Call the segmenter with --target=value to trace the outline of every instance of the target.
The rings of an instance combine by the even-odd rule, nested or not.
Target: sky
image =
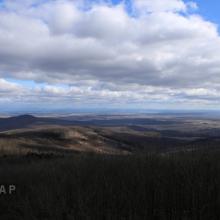
[[[198,0],[192,1],[172,0],[53,0],[0,0],[0,112],[21,110],[29,112],[35,110],[44,111],[87,109],[193,109],[220,110],[220,35],[219,31],[220,17],[219,11],[220,3],[216,0]]]

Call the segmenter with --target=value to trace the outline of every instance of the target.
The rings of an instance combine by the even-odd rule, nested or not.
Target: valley
[[[174,116],[136,115],[89,115],[83,116],[79,115],[75,116],[57,117],[37,117],[29,115],[16,116],[0,119],[0,155],[19,155],[42,154],[61,155],[79,153],[93,153],[119,155],[141,153],[166,153],[182,151],[203,150],[201,149],[212,150],[218,150],[218,145],[220,142],[220,120],[205,118],[195,118],[187,116],[181,117]]]

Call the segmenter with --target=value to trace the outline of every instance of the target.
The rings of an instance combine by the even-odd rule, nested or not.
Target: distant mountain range
[[[71,124],[70,121],[63,120],[54,118],[47,118],[35,117],[31,115],[19,115],[21,116],[17,116],[6,118],[0,118],[0,131],[3,131],[16,129],[25,128],[36,125],[42,125],[47,124],[56,125],[56,124],[60,125]]]
[[[86,116],[79,116],[63,117],[57,118],[53,117],[37,117],[30,115],[22,115],[18,116],[4,118],[0,118],[0,131],[4,131],[23,128],[26,128],[38,125],[68,125],[91,126],[105,126],[109,127],[116,126],[127,126],[142,125],[140,126],[149,125],[170,125],[178,123],[177,121],[169,120],[164,120],[151,118],[132,116],[126,116],[128,115],[122,116],[108,116],[104,115]]]
[[[27,126],[36,122],[37,120],[38,119],[30,115],[24,115],[20,116],[7,118],[0,118],[0,131],[2,131],[14,129],[23,128]]]

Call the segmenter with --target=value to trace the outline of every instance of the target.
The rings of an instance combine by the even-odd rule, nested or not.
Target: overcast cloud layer
[[[184,2],[180,0],[133,0],[129,6],[122,2],[114,6],[110,1],[101,1],[97,2],[78,0],[57,0],[53,1],[25,0],[5,0],[0,7],[0,103],[36,104],[55,103],[56,107],[82,105],[87,107],[104,105],[117,107],[118,102],[127,107],[139,106],[152,108],[156,106],[163,108],[169,103],[173,106],[200,108],[218,107],[220,103],[220,38],[216,25],[204,19],[197,14],[197,6],[193,1]]]

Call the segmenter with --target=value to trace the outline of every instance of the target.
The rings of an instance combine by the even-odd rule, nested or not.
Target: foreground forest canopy
[[[101,219],[159,219],[163,220],[170,219],[205,219],[220,219],[220,208],[220,153],[191,152],[189,153],[181,153],[163,156],[153,155],[119,156],[87,155],[77,155],[69,157],[57,158],[5,158],[0,160],[0,171],[1,183],[5,185],[16,184],[16,192],[11,195],[0,196],[0,219],[26,220],[33,219],[58,219],[92,219],[96,220]]]

